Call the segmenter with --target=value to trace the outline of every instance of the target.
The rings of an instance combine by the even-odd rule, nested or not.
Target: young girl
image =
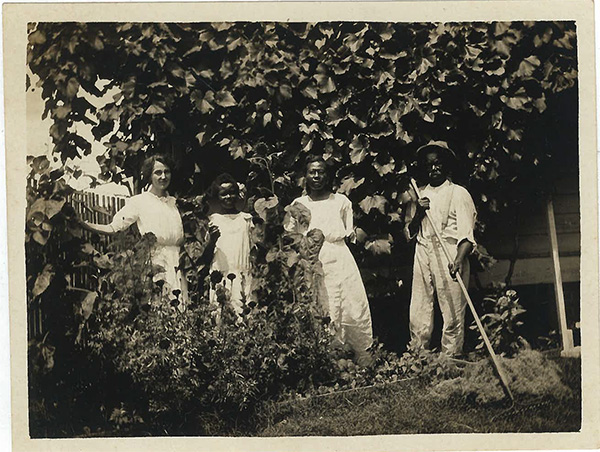
[[[250,270],[250,232],[252,224],[250,214],[239,210],[238,205],[241,199],[239,186],[235,179],[228,174],[222,174],[215,179],[208,194],[215,199],[220,211],[210,215],[210,245],[214,250],[210,271],[219,271],[223,276],[223,281],[230,293],[232,307],[238,314],[242,312],[243,306],[243,299],[249,299],[251,277]],[[211,300],[215,300],[216,294],[211,290]]]
[[[344,194],[332,193],[325,161],[319,155],[309,158],[306,169],[306,183],[307,195],[297,198],[293,203],[300,203],[310,211],[311,216],[308,230],[319,229],[323,232],[325,239],[319,255],[323,267],[328,309],[335,333],[335,342],[349,345],[355,353],[358,362],[366,364],[371,360],[367,350],[373,342],[370,310],[366,293],[359,270],[345,240],[353,236],[353,215],[351,201]],[[298,230],[293,219],[284,227],[290,231]]]
[[[145,191],[128,199],[124,207],[115,214],[111,223],[106,225],[84,222],[84,227],[95,232],[110,234],[129,228],[132,224],[136,223],[141,234],[152,233],[156,236],[156,241],[151,258],[152,264],[163,268],[165,272],[161,275],[166,283],[163,289],[169,296],[178,296],[184,303],[187,299],[187,282],[179,268],[180,246],[184,238],[183,226],[180,214],[176,205],[176,199],[167,192],[171,179],[171,165],[165,157],[160,155],[148,157],[142,164],[141,171],[142,186]]]

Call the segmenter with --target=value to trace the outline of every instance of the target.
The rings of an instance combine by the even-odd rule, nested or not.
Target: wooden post
[[[568,328],[567,323],[563,288],[559,254],[558,242],[552,196],[547,198],[547,205],[548,227],[551,245],[553,265],[555,297],[557,308],[558,320],[562,342],[562,347],[561,356],[577,356],[578,352],[574,347],[573,332]]]

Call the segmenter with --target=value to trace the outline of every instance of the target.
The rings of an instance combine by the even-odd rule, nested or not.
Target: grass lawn
[[[480,405],[464,400],[436,400],[430,393],[430,387],[420,380],[407,380],[386,386],[281,403],[265,406],[259,414],[259,429],[257,434],[261,436],[336,436],[426,433],[551,432],[566,431],[579,431],[581,424],[581,363],[579,359],[559,359],[564,381],[572,390],[573,396],[559,401],[551,398],[532,400],[517,399],[514,408],[506,403]]]

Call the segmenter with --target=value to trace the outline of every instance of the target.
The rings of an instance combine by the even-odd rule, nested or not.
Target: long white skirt
[[[165,280],[165,285],[162,292],[169,297],[175,298],[173,291],[177,290],[181,291],[178,297],[180,301],[180,310],[184,307],[188,299],[188,292],[187,281],[179,268],[179,263],[180,247],[176,245],[172,246],[166,245],[155,245],[151,258],[152,264],[163,268],[165,271],[154,276]]]
[[[319,257],[323,267],[325,288],[327,295],[327,304],[329,311],[329,315],[335,331],[335,340],[343,344],[349,345],[357,354],[363,352],[371,346],[373,341],[371,316],[366,291],[358,268],[353,256],[343,240],[335,242],[324,242]]]

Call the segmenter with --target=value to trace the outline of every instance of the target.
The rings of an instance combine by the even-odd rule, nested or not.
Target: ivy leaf
[[[512,129],[512,128],[507,130],[507,138],[510,140],[516,141],[520,141],[522,138],[523,134],[523,130],[516,129]]]
[[[310,224],[311,218],[311,214],[309,209],[305,206],[298,202],[292,204],[285,207],[286,215],[284,220],[284,224],[290,224],[290,218],[294,219],[296,223],[296,232],[303,233],[307,231]]]
[[[336,126],[347,117],[347,113],[345,113],[345,110],[341,104],[326,108],[327,118],[327,124],[334,126]]]
[[[182,79],[185,78],[185,71],[179,66],[175,64],[169,64],[167,68],[166,68],[174,77]]]
[[[511,48],[507,41],[504,39],[500,39],[492,43],[492,49],[499,54],[503,55],[505,57],[509,57],[511,52]]]
[[[512,109],[517,110],[525,110],[530,111],[531,107],[527,108],[527,104],[532,100],[526,95],[524,90],[518,90],[515,96],[510,97],[503,95],[499,97],[506,105]]]
[[[319,131],[319,125],[316,123],[312,123],[309,127],[306,123],[301,123],[299,126],[299,130],[304,133],[308,134]]]
[[[533,101],[533,105],[535,106],[539,113],[543,113],[546,110],[547,106],[546,102],[544,98],[539,98]]]
[[[48,234],[44,234],[43,232],[39,231],[35,231],[32,236],[32,237],[35,241],[41,245],[46,245],[48,238]]]
[[[72,109],[71,110],[71,105],[66,105],[64,106],[60,106],[55,108],[52,112],[54,118],[59,119],[64,119],[71,113]]]
[[[246,156],[246,150],[243,144],[242,144],[237,140],[235,140],[230,144],[229,149],[231,155],[234,159],[243,158]]]
[[[287,257],[286,264],[289,267],[291,267],[298,263],[300,259],[300,255],[296,252],[295,251],[291,251],[286,253]]]
[[[536,68],[540,66],[541,63],[538,57],[534,56],[530,56],[519,63],[519,67],[516,73],[520,78],[528,78],[532,76]]]
[[[46,264],[42,272],[36,278],[32,292],[33,297],[35,298],[37,297],[47,290],[55,274],[54,267],[50,264]]]
[[[356,188],[363,184],[365,180],[364,177],[357,180],[352,176],[346,176],[342,181],[340,185],[339,192],[344,194],[348,194]]]
[[[210,112],[214,110],[214,106],[205,98],[201,99],[197,105],[197,106],[201,113],[205,114]]]
[[[423,115],[423,119],[428,122],[433,123],[435,120],[435,116],[433,113],[429,112],[425,112]]]
[[[38,198],[30,208],[29,212],[29,216],[33,215],[36,212],[40,212],[44,214],[48,219],[52,218],[61,211],[65,203],[65,200],[47,200],[42,198]]]
[[[40,30],[36,30],[28,36],[28,40],[30,44],[34,45],[38,45],[43,44],[46,42],[46,36]]]
[[[380,195],[376,195],[372,196],[366,196],[363,200],[359,202],[359,205],[363,211],[367,214],[373,209],[377,209],[379,211],[383,214],[385,214],[385,207],[387,203],[386,198]]]
[[[369,139],[364,136],[355,136],[349,146],[351,150],[350,155],[350,159],[353,164],[358,164],[363,161],[367,154],[367,148],[369,144]]]
[[[266,256],[265,258],[267,263],[273,262],[277,259],[279,252],[279,250],[273,248],[268,251]]]
[[[277,207],[279,203],[278,196],[273,196],[268,198],[260,198],[255,201],[254,205],[254,209],[261,218],[266,221],[267,217],[269,211]]]
[[[356,116],[355,115],[349,114],[348,117],[350,120],[360,128],[363,129],[367,127],[367,123]]]
[[[33,221],[33,222],[36,227],[40,227],[44,221],[46,217],[45,218],[45,214],[40,211],[35,211],[37,212],[32,212],[29,216],[30,220]]]
[[[31,164],[32,169],[38,174],[40,174],[44,172],[49,168],[50,164],[50,162],[46,156],[39,156],[34,158]]]
[[[293,94],[292,93],[292,87],[286,84],[283,84],[279,87],[279,91],[281,95],[284,99],[291,99]]]
[[[316,110],[311,109],[307,106],[302,112],[303,118],[307,121],[319,121],[320,119],[319,112]]]
[[[362,243],[364,243],[367,239],[368,237],[365,231],[361,228],[357,227],[355,231],[356,237],[357,242]]]
[[[395,163],[392,159],[389,163],[382,165],[375,161],[373,163],[374,168],[376,169],[380,176],[384,176],[391,173],[395,170]]]
[[[223,107],[231,107],[236,105],[236,101],[230,92],[224,91],[220,91],[222,92],[218,92],[215,96],[215,102],[219,105]]]
[[[316,87],[313,85],[308,85],[301,91],[304,95],[306,97],[313,99],[318,99],[318,93]]]
[[[263,126],[265,127],[271,122],[272,118],[272,114],[271,112],[267,112],[263,117]]]
[[[313,77],[316,79],[319,90],[322,93],[329,93],[334,92],[336,88],[335,84],[332,79],[328,76],[321,74],[317,74]]]
[[[204,137],[205,135],[205,131],[201,131],[203,132],[198,133],[195,137],[200,145],[201,145],[205,144]]]
[[[145,110],[145,113],[152,115],[163,114],[167,112],[160,106],[155,104],[151,105]]]
[[[81,304],[80,312],[84,320],[88,319],[93,311],[94,304],[97,298],[97,292],[93,291],[89,291],[84,298]]]
[[[71,99],[75,97],[79,89],[80,85],[77,79],[73,78],[70,78],[68,82],[66,90],[66,94],[69,99]]]

